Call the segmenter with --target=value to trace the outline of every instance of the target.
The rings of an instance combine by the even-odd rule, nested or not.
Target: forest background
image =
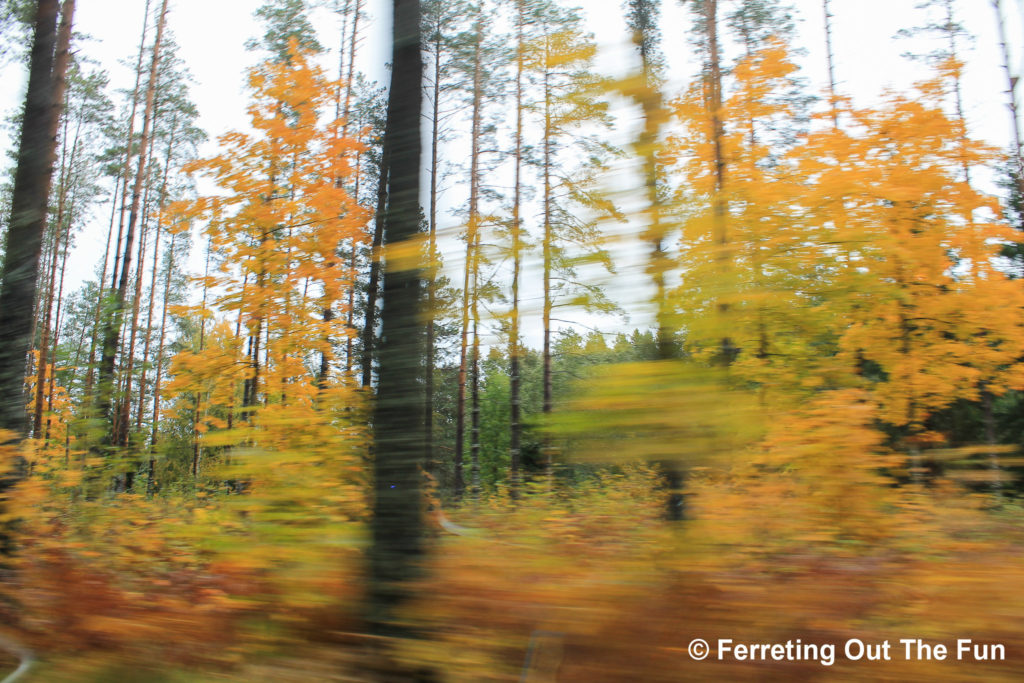
[[[275,0],[245,8],[148,1],[109,22],[94,3],[62,2],[62,18],[107,39],[75,34],[66,73],[25,378],[6,394],[28,426],[4,443],[3,645],[11,666],[43,680],[588,679],[764,676],[764,662],[693,663],[684,649],[692,637],[821,641],[920,637],[947,644],[960,637],[1004,645],[1010,661],[886,662],[885,674],[909,678],[1016,677],[1021,672],[1020,598],[1004,589],[1021,573],[1019,446],[1024,442],[1024,298],[1020,241],[1023,172],[1014,98],[1020,40],[1018,4],[933,0],[890,8],[874,3],[695,0],[580,9],[550,0],[421,4],[422,78],[406,62],[387,73],[390,26],[376,3]],[[0,4],[13,100],[36,7],[16,0]],[[419,216],[409,210],[408,129],[394,123],[408,110],[420,111]],[[422,83],[422,109],[382,86],[390,78]],[[822,674],[817,661],[772,667],[779,676]],[[3,224],[15,225],[16,184],[3,185]],[[860,679],[869,663],[845,661],[825,675]],[[14,109],[11,150],[23,123]],[[400,242],[403,221],[419,235]]]

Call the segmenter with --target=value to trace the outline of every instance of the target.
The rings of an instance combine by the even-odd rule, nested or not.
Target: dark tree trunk
[[[509,337],[510,381],[510,455],[509,478],[510,494],[513,499],[517,499],[519,495],[520,461],[521,455],[520,394],[519,290],[522,255],[521,222],[521,181],[523,129],[523,87],[522,80],[524,67],[523,52],[525,48],[523,35],[524,13],[523,0],[518,0],[517,5],[517,51],[515,89],[516,97],[515,159],[512,226],[512,253],[513,265],[512,288],[512,304]]]
[[[24,382],[34,317],[33,305],[35,301],[47,207],[55,162],[57,129],[62,105],[74,0],[66,0],[62,10],[62,22],[59,39],[57,29],[58,3],[54,0],[38,0],[28,85],[19,146],[0,288],[0,427],[24,435],[28,425],[24,396]]]
[[[420,269],[400,270],[394,265],[384,273],[381,321],[382,332],[378,349],[378,385],[374,419],[374,462],[375,496],[372,526],[370,620],[377,634],[402,638],[411,634],[396,619],[396,610],[409,596],[409,581],[418,574],[418,563],[423,553],[421,473],[425,441],[422,388],[424,325],[422,317]],[[413,239],[419,230],[419,189],[421,154],[420,130],[422,71],[420,48],[420,12],[418,0],[394,0],[394,50],[384,150],[388,163],[388,200],[385,218],[385,246],[395,245]]]
[[[37,0],[25,106],[22,121],[16,169],[0,284],[0,430],[9,430],[15,438],[24,436],[28,427],[24,383],[34,317],[33,305],[36,295],[39,267],[49,194],[55,164],[56,136],[64,94],[65,73],[68,60],[74,0],[66,0],[62,8],[59,37],[57,27],[58,3],[54,0]],[[0,495],[21,475],[23,463],[17,462],[13,473],[0,472]],[[13,549],[8,525],[4,524],[0,531],[0,555],[8,555]],[[0,443],[9,442],[11,436],[0,436]]]
[[[544,71],[544,115],[543,172],[543,249],[542,263],[543,295],[542,315],[543,337],[543,397],[542,410],[545,415],[551,413],[553,405],[552,386],[551,342],[551,316],[553,307],[552,290],[553,251],[552,244],[554,239],[552,222],[553,218],[552,185],[553,157],[554,115],[552,109],[552,96],[549,71]],[[550,472],[551,467],[550,446],[546,445],[546,464]]]
[[[98,291],[92,318],[92,327],[90,333],[90,345],[87,363],[87,369],[84,394],[85,400],[91,402],[93,398],[93,390],[95,375],[95,357],[100,329],[101,315],[103,311],[103,303],[105,296],[105,286],[113,237],[113,231],[118,204],[116,199],[122,180],[121,173],[115,178],[115,186],[111,201],[112,206],[104,259],[98,284]],[[119,245],[113,244],[113,251],[117,251]]]

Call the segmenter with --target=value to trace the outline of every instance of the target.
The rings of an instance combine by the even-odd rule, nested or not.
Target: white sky
[[[258,57],[244,49],[244,42],[260,33],[252,14],[262,0],[171,0],[168,22],[180,47],[179,55],[196,79],[191,92],[200,114],[199,124],[211,137],[201,154],[208,156],[216,151],[215,139],[226,131],[246,126],[244,72]],[[834,43],[838,88],[862,106],[874,102],[885,87],[903,90],[926,75],[921,67],[899,56],[912,45],[892,38],[898,30],[923,23],[922,13],[914,8],[917,0],[832,0]],[[958,18],[976,38],[965,54],[964,102],[971,134],[1004,148],[1011,133],[994,13],[989,0],[957,0]],[[132,73],[119,60],[134,61],[144,5],[143,0],[77,0],[76,30],[92,37],[77,47],[109,70],[113,87],[131,87]],[[580,0],[602,50],[598,68],[620,75],[630,69],[633,59],[619,0]],[[814,93],[821,94],[826,84],[821,0],[791,0],[799,20],[797,46],[807,51],[798,61]],[[669,91],[678,91],[696,69],[687,35],[692,22],[687,12],[674,0],[663,1],[662,32],[670,77]],[[358,66],[372,78],[382,82],[386,77],[385,63],[389,58],[390,4],[384,0],[367,0],[368,17]],[[110,205],[96,207],[94,222],[76,238],[78,245],[69,264],[69,279],[72,289],[89,276],[102,257]],[[0,107],[5,115],[21,105],[25,77],[23,65],[9,62],[0,66]],[[1002,0],[1015,66],[1020,62],[1024,15],[1024,0]],[[333,14],[319,9],[312,18],[324,45],[333,49],[339,38],[339,23]],[[536,345],[536,325],[527,325],[528,344]],[[3,163],[13,141],[0,138]],[[331,68],[338,61],[335,55],[327,55],[324,63]],[[451,196],[448,205],[459,204],[463,197]],[[721,13],[731,3],[723,0]],[[632,325],[643,324],[635,316]]]

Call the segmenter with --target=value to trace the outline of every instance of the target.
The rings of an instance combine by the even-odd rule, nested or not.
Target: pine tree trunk
[[[473,274],[478,225],[479,181],[479,143],[481,120],[481,61],[482,21],[478,18],[475,27],[475,34],[471,136],[469,215],[467,223],[466,254],[463,293],[457,404],[454,464],[455,471],[454,492],[456,498],[460,498],[465,491],[464,464],[464,451],[468,346],[471,302],[475,299],[475,278]]]
[[[115,291],[118,287],[121,257],[121,245],[124,234],[125,216],[130,195],[128,182],[132,174],[131,163],[133,155],[135,125],[145,50],[145,41],[150,11],[150,0],[146,0],[144,12],[144,17],[135,69],[136,78],[132,93],[127,135],[126,139],[122,173],[124,181],[121,190],[121,205],[118,220],[118,227],[117,238],[114,250],[115,259],[112,273],[110,289]]]
[[[1011,68],[1009,51],[1001,5],[1001,0],[991,0],[993,8],[996,13],[1002,59],[1002,66],[1007,82],[1007,105],[1011,115],[1013,134],[1013,152],[1012,157],[1019,191],[1024,195],[1024,157],[1022,157],[1022,137],[1016,95],[1018,77],[1013,75]]]
[[[715,179],[713,205],[713,222],[714,238],[719,247],[717,257],[720,268],[720,276],[724,277],[730,265],[730,257],[728,252],[729,240],[727,229],[727,209],[725,196],[726,166],[724,151],[724,124],[722,120],[722,83],[717,26],[717,0],[704,0],[704,12],[706,39],[708,44],[708,65],[707,106],[712,125],[712,141],[714,156],[714,175]],[[720,362],[725,365],[731,364],[736,352],[732,341],[728,336],[721,340]],[[724,315],[728,310],[728,304],[721,301],[718,305],[719,314]]]
[[[143,210],[142,225],[137,256],[137,264],[134,275],[134,290],[132,302],[132,313],[129,326],[129,341],[124,358],[124,388],[121,397],[116,445],[123,447],[128,444],[131,405],[133,393],[132,386],[135,356],[145,263],[146,244],[150,229],[150,219],[149,221],[151,182],[147,171],[145,192],[142,202]],[[152,159],[155,136],[150,138],[150,145],[146,155],[147,159]],[[127,488],[130,489],[133,472],[126,473]],[[158,115],[154,110],[154,121]]]
[[[431,161],[430,180],[428,254],[431,261],[427,270],[427,306],[425,384],[425,424],[426,442],[425,453],[428,471],[432,471],[435,465],[434,444],[434,387],[436,306],[437,244],[437,219],[438,197],[439,159],[438,151],[439,139],[439,109],[441,66],[441,51],[443,43],[440,21],[438,21],[433,33],[433,68],[431,114]]]
[[[347,316],[346,363],[346,378],[354,381],[353,369],[354,365],[355,303],[356,288],[358,283],[358,264],[357,259],[359,239],[354,235],[350,241],[349,281],[348,286]],[[359,203],[363,154],[356,154],[354,174],[355,175],[353,193],[355,201]],[[360,132],[357,136],[357,142],[362,142],[362,136]]]
[[[552,257],[553,230],[552,219],[552,166],[554,126],[552,108],[552,93],[549,70],[545,68],[543,77],[544,87],[544,115],[542,180],[543,190],[542,284],[543,293],[542,314],[543,339],[542,344],[542,412],[546,417],[553,411],[551,340],[551,320],[553,304],[551,283],[553,262]],[[544,461],[548,483],[551,484],[553,475],[553,447],[549,439],[545,436],[544,447]],[[545,49],[546,59],[550,59],[550,37],[546,37]]]
[[[479,265],[474,258],[474,294],[472,302],[472,341],[470,357],[470,412],[471,416],[470,427],[470,435],[471,491],[474,502],[479,499],[480,489],[480,348],[479,323],[479,302],[477,280],[477,273]],[[479,246],[479,241],[474,250],[478,254]]]
[[[116,200],[122,178],[120,174],[116,177],[114,190],[111,201],[112,207],[103,264],[98,284],[98,292],[93,314],[92,327],[90,334],[90,348],[88,356],[84,396],[86,401],[90,402],[94,399],[92,393],[95,376],[95,353],[97,348],[103,309],[103,304],[109,259],[112,244],[114,223],[118,205]],[[118,245],[113,245],[114,251],[118,250]]]
[[[134,239],[142,191],[145,180],[146,154],[152,122],[152,117],[162,38],[165,23],[168,0],[163,0],[157,25],[157,32],[153,47],[147,88],[139,155],[132,192],[132,199],[118,285],[111,314],[106,323],[99,376],[99,413],[113,425],[115,418],[112,408],[114,398],[114,368],[120,342],[120,329],[123,322],[125,304]],[[117,438],[112,430],[110,434],[112,442]]]
[[[955,114],[961,126],[959,139],[961,150],[965,150],[968,145],[967,126],[963,103],[962,86],[960,71],[958,70],[954,76],[953,89]],[[950,55],[954,60],[958,60],[958,53],[954,29],[953,0],[945,0],[948,47]],[[962,154],[961,164],[964,176],[964,182],[971,184],[971,176],[969,163],[966,154]]]
[[[160,399],[165,343],[166,327],[171,278],[174,267],[174,261],[176,234],[172,234],[171,241],[169,246],[168,265],[165,276],[158,346],[154,370],[153,407],[150,446],[150,455],[148,463],[147,490],[147,495],[152,496],[155,489],[155,449],[158,442],[160,410]],[[205,325],[205,295],[206,287],[204,279],[204,316],[201,322],[201,335]],[[204,275],[208,275],[208,269]]]
[[[25,106],[22,120],[3,264],[0,273],[0,430],[9,430],[15,439],[26,435],[28,424],[25,408],[24,381],[34,318],[33,303],[35,299],[49,194],[55,164],[56,134],[64,97],[65,74],[68,61],[74,0],[66,0],[61,8],[61,27],[57,30],[57,0],[37,0]],[[0,496],[22,475],[24,462],[14,462],[14,473],[0,472]],[[9,523],[0,524],[0,556],[14,552]],[[0,436],[0,443],[9,443],[12,436]]]
[[[51,368],[49,375],[47,394],[47,416],[43,436],[44,442],[49,440],[53,406],[56,375],[56,358],[60,335],[64,285],[72,225],[74,219],[77,196],[77,192],[72,192],[67,212],[59,211],[67,217],[62,217],[58,224],[65,223],[63,242],[63,250],[55,300],[56,306],[50,344],[49,361]],[[81,121],[79,119],[68,168],[73,170],[78,149]]]
[[[523,0],[517,0],[517,47],[515,89],[516,107],[515,152],[512,228],[512,257],[513,261],[512,300],[509,341],[510,379],[510,493],[513,499],[517,499],[519,495],[520,462],[521,456],[520,392],[519,293],[522,252],[521,229],[521,187],[523,120],[523,90],[522,79],[524,67],[523,58],[525,48],[523,35],[524,13]]]
[[[57,23],[58,6],[56,0],[38,0],[29,76],[11,204],[9,226],[6,237],[0,294],[0,427],[24,435],[28,426],[24,398],[24,382],[28,352],[32,342],[33,306],[36,295],[43,236],[45,232],[47,206],[54,168],[57,132],[63,100],[74,0],[66,0],[61,9],[61,26],[58,36]]]
[[[150,346],[151,346],[153,314],[156,295],[156,284],[159,267],[159,253],[162,223],[167,196],[167,186],[172,152],[174,145],[177,128],[177,119],[176,114],[172,117],[170,134],[164,162],[163,174],[158,203],[158,213],[156,223],[156,234],[154,242],[146,326],[146,332],[142,357],[147,365],[143,366],[140,379],[136,429],[140,434],[142,430],[143,415],[146,411],[146,391]]]
[[[370,623],[378,635],[400,637],[413,635],[397,618],[397,610],[409,598],[409,582],[419,574],[419,561],[423,554],[421,473],[424,448],[423,398],[421,381],[424,333],[422,315],[420,270],[398,270],[394,264],[385,272],[381,320],[382,332],[378,353],[379,371],[374,423],[374,461],[375,499],[372,526]],[[386,223],[387,247],[413,239],[419,230],[419,188],[421,156],[420,126],[422,89],[422,68],[420,48],[420,17],[418,0],[394,0],[394,53],[387,122],[384,144],[389,163]]]
[[[822,0],[824,19],[824,27],[826,47],[826,60],[830,101],[831,114],[834,128],[838,130],[839,126],[837,93],[835,76],[834,61],[834,55],[832,37],[832,23],[833,16],[830,10],[830,0]]]
[[[342,131],[342,138],[347,137],[349,124],[355,54],[358,38],[358,26],[361,9],[361,0],[356,0],[351,34],[349,38],[349,46],[348,71],[346,81],[346,90],[343,113],[340,110],[339,103],[336,99],[336,117],[340,113],[343,118]],[[326,382],[329,372],[329,350],[325,350],[321,355],[321,362],[318,380],[318,386],[322,389],[326,387]],[[352,338],[349,334],[346,343],[346,374],[350,375],[351,371],[352,345]],[[350,288],[348,322],[348,328],[352,329],[354,283]],[[350,256],[350,272],[355,272],[356,240],[352,239],[352,252]],[[330,322],[334,317],[333,309],[329,305],[323,309],[323,322]],[[343,66],[344,42],[346,30],[343,25],[342,38],[342,47],[339,58],[339,79]],[[348,3],[346,3],[345,14],[345,22],[347,23]],[[335,183],[340,187],[341,179],[337,178]]]
[[[371,386],[374,360],[377,318],[376,313],[382,263],[382,246],[384,237],[385,215],[388,199],[390,163],[388,146],[384,145],[381,155],[379,172],[376,215],[371,250],[370,273],[367,294],[367,300],[364,324],[362,332],[363,349],[361,386],[366,390]]]
[[[67,242],[70,236],[70,220],[65,227],[65,208],[67,197],[67,185],[69,176],[67,154],[67,133],[68,123],[65,116],[63,130],[63,139],[59,179],[57,211],[52,227],[53,237],[46,288],[46,300],[43,309],[43,323],[36,364],[36,377],[32,433],[37,440],[42,437],[42,420],[44,409],[45,386],[47,382],[47,369],[51,362],[48,356],[51,335],[52,315],[56,290],[58,255],[63,243],[66,262]],[[73,161],[76,149],[73,149],[71,155]],[[77,148],[77,137],[74,144]]]

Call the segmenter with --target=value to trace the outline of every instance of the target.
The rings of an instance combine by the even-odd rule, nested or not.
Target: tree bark
[[[954,76],[953,84],[954,106],[957,119],[961,125],[959,140],[962,150],[966,149],[968,143],[967,124],[963,103],[962,87],[960,71],[958,70]],[[953,0],[945,0],[944,5],[946,13],[946,17],[948,48],[952,59],[959,61],[956,40],[956,33],[954,29]],[[971,183],[970,167],[966,155],[962,155],[961,164],[964,175],[964,180],[967,184]]]
[[[142,73],[145,48],[145,41],[150,11],[150,0],[145,1],[144,17],[135,69],[136,78],[132,93],[122,172],[124,181],[121,187],[121,205],[118,218],[118,227],[117,238],[114,249],[115,260],[113,266],[110,289],[115,291],[118,287],[121,257],[121,244],[124,233],[125,221],[125,213],[129,198],[129,187],[128,183],[132,173],[131,164],[133,153],[135,124]]]
[[[464,454],[467,370],[471,303],[474,299],[476,282],[473,276],[478,226],[479,180],[479,144],[481,120],[481,64],[482,20],[478,18],[475,25],[475,33],[471,130],[470,187],[466,242],[466,254],[463,293],[457,403],[454,463],[455,472],[454,491],[456,498],[460,498],[465,491],[464,466]]]
[[[57,285],[56,306],[49,356],[52,367],[49,376],[47,394],[47,415],[45,427],[43,434],[44,441],[49,441],[53,407],[56,373],[56,357],[60,335],[63,294],[72,223],[75,215],[74,211],[77,195],[73,191],[67,215],[67,224],[65,231],[63,251],[59,276]],[[73,168],[75,154],[73,151],[71,164]],[[75,147],[77,146],[77,135]]]
[[[521,183],[523,128],[523,90],[522,79],[524,67],[524,46],[523,26],[525,22],[523,0],[518,0],[516,24],[517,45],[515,89],[516,108],[515,145],[514,156],[515,160],[512,226],[512,248],[513,272],[511,288],[512,300],[509,340],[510,384],[510,446],[509,481],[511,497],[516,500],[519,496],[520,462],[521,456],[520,393],[519,291],[522,254],[521,223]]]
[[[143,210],[142,225],[137,256],[138,263],[135,269],[131,319],[128,326],[129,334],[129,341],[124,358],[124,367],[122,373],[124,377],[124,389],[121,394],[120,413],[117,423],[116,445],[125,447],[128,443],[132,396],[132,384],[141,300],[146,249],[150,228],[150,208],[151,180],[147,171],[145,192],[142,202]],[[149,148],[146,155],[147,160],[152,158],[155,136],[150,139]],[[133,472],[129,471],[126,475],[127,487],[130,490]],[[138,410],[141,412],[141,392]],[[154,111],[154,121],[158,114]]]
[[[170,134],[164,162],[163,174],[158,203],[158,213],[156,223],[156,234],[154,242],[146,326],[146,333],[143,351],[143,358],[145,363],[149,363],[154,307],[156,296],[156,285],[159,267],[159,249],[161,240],[162,224],[167,195],[167,186],[172,153],[174,146],[177,123],[176,115],[172,117]],[[148,366],[144,365],[140,376],[138,407],[136,423],[136,429],[140,434],[142,430],[143,415],[146,411],[146,399],[145,394],[147,382]]]
[[[431,108],[431,154],[428,234],[428,256],[430,260],[427,271],[427,303],[425,383],[425,429],[426,437],[425,454],[428,470],[432,470],[435,462],[434,451],[434,386],[436,305],[437,249],[437,225],[439,158],[438,152],[439,136],[439,109],[441,66],[441,50],[444,42],[439,18],[432,34],[433,70]]]
[[[12,434],[0,436],[0,446],[26,435],[28,426],[24,388],[26,361],[31,346],[34,315],[33,305],[36,294],[43,237],[46,225],[47,206],[55,162],[57,129],[64,97],[65,74],[68,61],[74,0],[65,0],[61,10],[61,27],[57,30],[57,0],[37,0],[25,106],[22,120],[3,264],[0,273],[0,430],[8,430]],[[14,472],[0,472],[0,496],[23,475],[24,463],[20,458],[14,464]],[[14,550],[10,523],[0,524],[0,556],[10,555]]]
[[[1001,0],[991,0],[996,16],[1002,59],[1002,66],[1007,82],[1007,105],[1011,115],[1013,135],[1013,152],[1012,157],[1019,191],[1024,195],[1024,158],[1022,158],[1022,137],[1016,95],[1018,76],[1013,75],[1010,64],[1010,57],[1001,7]]]
[[[381,321],[382,332],[378,353],[378,387],[374,418],[374,455],[375,498],[372,525],[370,621],[377,635],[400,637],[411,635],[408,628],[398,622],[396,609],[409,598],[409,583],[419,572],[418,562],[423,554],[421,472],[425,439],[423,417],[422,369],[424,330],[421,305],[421,269],[400,270],[393,262],[385,272]],[[420,50],[420,13],[418,0],[394,0],[394,47],[384,154],[389,159],[388,200],[385,218],[385,246],[397,245],[414,238],[419,229],[419,191],[421,152],[420,125],[422,90],[422,66]]]
[[[839,126],[838,110],[837,105],[837,95],[834,64],[834,55],[832,37],[832,20],[833,16],[830,10],[830,0],[822,0],[824,19],[824,26],[826,49],[826,60],[830,100],[830,106],[833,123],[833,127],[838,130]]]
[[[106,246],[101,274],[97,285],[98,291],[93,314],[92,327],[90,334],[90,346],[87,363],[87,370],[85,383],[84,400],[91,402],[93,398],[92,393],[95,376],[95,356],[102,317],[106,278],[113,237],[113,231],[118,204],[116,200],[122,178],[120,173],[115,179],[114,190],[111,201],[112,206]],[[114,252],[118,251],[118,245],[113,245]]]
[[[146,99],[138,160],[132,192],[132,198],[118,285],[111,314],[106,322],[99,376],[99,396],[98,405],[99,413],[113,425],[115,417],[112,410],[114,387],[114,367],[120,341],[120,329],[123,322],[125,301],[128,284],[135,229],[137,222],[142,190],[145,178],[146,154],[151,126],[160,53],[168,1],[163,0],[158,21],[146,92]],[[112,442],[117,439],[112,430],[110,436]]]
[[[388,195],[390,164],[388,147],[386,143],[382,150],[379,170],[377,204],[371,251],[370,273],[367,294],[366,312],[362,334],[363,349],[361,386],[367,390],[371,385],[372,381],[377,319],[376,313],[382,263],[382,246],[384,238],[386,208],[388,204]]]
[[[56,293],[58,254],[63,243],[64,262],[66,266],[67,246],[70,235],[70,221],[65,221],[65,208],[67,197],[67,184],[70,174],[68,168],[73,164],[78,142],[77,135],[71,153],[71,161],[67,160],[67,121],[65,116],[61,160],[61,167],[58,194],[57,211],[52,228],[53,236],[52,255],[50,259],[46,290],[46,301],[43,311],[43,323],[36,364],[36,380],[33,417],[33,436],[38,439],[42,437],[42,420],[44,409],[44,386],[47,382],[47,367],[52,363],[52,357],[48,358],[53,318],[52,315]],[[63,266],[61,272],[63,276]]]
[[[24,395],[24,383],[34,317],[33,304],[36,294],[48,199],[55,165],[56,137],[64,95],[65,74],[68,61],[74,0],[66,0],[61,9],[61,26],[58,37],[57,24],[58,5],[56,0],[38,0],[25,106],[21,127],[19,147],[0,285],[0,427],[24,436],[28,426]]]
[[[336,118],[340,115],[342,119],[342,137],[347,139],[351,107],[352,85],[354,77],[354,64],[356,48],[358,41],[358,27],[361,10],[361,0],[355,0],[353,23],[348,46],[349,52],[344,104],[344,110],[340,106],[340,101],[336,98],[335,106]],[[328,348],[321,355],[321,362],[318,380],[318,385],[321,390],[326,387],[327,378],[330,370],[330,354]],[[344,55],[348,6],[346,2],[339,62],[339,80],[344,66]],[[350,333],[346,342],[346,374],[351,374],[352,338]],[[353,318],[354,280],[350,287],[348,321],[348,328],[352,329]],[[357,241],[353,238],[349,266],[351,274],[355,272],[356,249]],[[329,322],[334,319],[334,310],[329,304],[323,310],[322,314],[324,322]],[[336,186],[341,187],[341,178],[336,178]],[[358,193],[355,199],[358,204]],[[335,95],[341,95],[339,90]]]
[[[542,308],[543,346],[542,354],[543,372],[543,394],[542,413],[549,414],[552,410],[551,318],[553,306],[551,282],[553,263],[553,243],[552,168],[554,126],[552,108],[552,96],[549,73],[547,68],[544,73],[544,120],[543,165],[543,210],[542,267],[543,302]],[[551,464],[550,447],[546,445],[546,465],[550,472]]]

